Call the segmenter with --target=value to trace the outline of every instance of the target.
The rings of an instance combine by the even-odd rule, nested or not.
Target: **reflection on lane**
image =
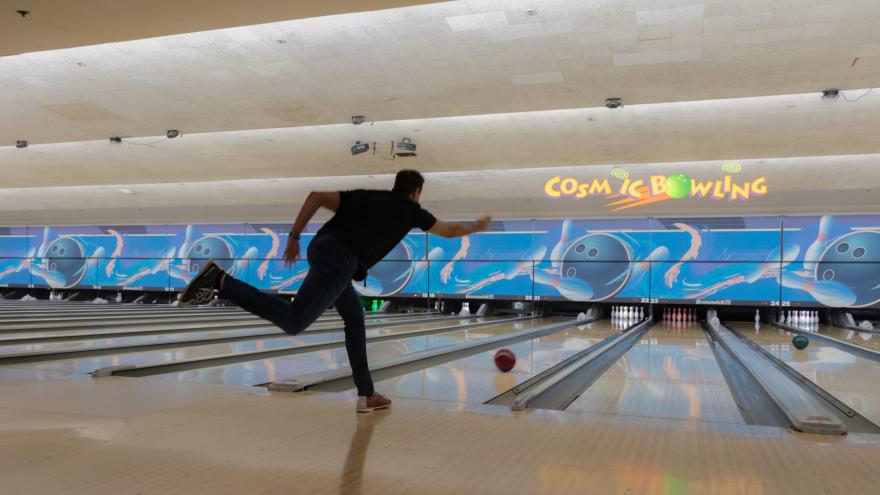
[[[157,328],[147,325],[139,325],[129,326],[123,325],[107,328],[76,330],[36,331],[9,333],[0,334],[0,353],[15,352],[10,350],[12,346],[2,345],[5,340],[29,338],[78,337],[105,341],[125,338],[146,339],[140,342],[165,341],[163,339],[174,339],[173,335],[194,335],[203,333],[211,326],[210,322],[197,324],[182,322],[178,324],[162,324],[162,332],[168,333],[152,333],[148,335],[102,339],[103,335],[124,332],[129,332],[135,334],[139,332],[155,332]],[[249,328],[254,333],[275,331],[282,335],[282,330],[274,326],[266,320],[255,317],[253,321],[244,321],[231,324],[222,320],[215,326],[214,333],[229,332],[239,332]],[[317,320],[308,330],[313,330],[342,327],[343,323],[340,319],[325,320]],[[366,320],[367,329],[386,323],[401,321],[397,318],[379,318]],[[61,346],[68,345],[72,342],[82,342],[78,341],[68,341]],[[25,344],[28,346],[37,346],[45,344]],[[188,328],[193,328],[190,332],[184,331]],[[33,347],[33,351],[39,348]]]
[[[820,325],[817,330],[818,333],[861,347],[880,352],[880,335],[873,333],[830,326]]]
[[[292,336],[281,333],[277,336],[244,341],[193,346],[185,346],[167,349],[101,356],[95,356],[29,364],[12,365],[17,368],[28,368],[40,371],[64,372],[70,375],[87,374],[99,368],[110,366],[155,364],[234,353],[275,349],[281,347],[315,344],[344,339],[344,335],[340,332],[313,334],[307,332]],[[394,326],[384,328],[367,330],[367,336],[372,337],[409,331],[438,328],[454,325],[455,321],[445,321]]]
[[[564,329],[549,335],[504,346],[514,352],[517,360],[514,369],[507,373],[499,372],[494,363],[494,356],[497,348],[460,359],[378,382],[375,387],[382,393],[392,397],[403,397],[458,402],[461,407],[466,403],[482,403],[512,388],[520,383],[610,336],[616,332],[608,319],[598,322]],[[353,390],[347,393],[353,395],[357,392]],[[549,325],[550,320],[544,320]]]
[[[845,404],[876,424],[880,424],[880,363],[840,349],[817,338],[812,338],[805,349],[799,350],[792,345],[793,334],[773,326],[750,323],[730,323],[729,326],[757,343],[802,375],[810,380]],[[820,333],[827,328],[820,326]]]
[[[218,383],[255,385],[349,366],[344,346],[331,349],[297,355],[240,363],[156,376],[164,379]],[[413,337],[374,343],[368,343],[368,355],[371,366],[415,352],[477,340],[547,324],[546,320],[536,319],[425,336]]]
[[[637,343],[565,410],[569,411],[720,422],[744,424],[744,420],[730,392],[701,326],[696,323],[663,322],[656,325]]]

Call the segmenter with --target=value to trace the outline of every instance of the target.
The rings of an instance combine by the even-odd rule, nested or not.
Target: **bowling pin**
[[[644,308],[642,307],[640,307],[639,312],[639,318],[640,320],[644,319]]]
[[[759,310],[756,310],[755,316],[754,319],[755,323],[758,324],[760,323],[760,314]]]
[[[797,326],[799,324],[798,311],[793,311],[790,319],[790,323],[789,324],[793,326]]]

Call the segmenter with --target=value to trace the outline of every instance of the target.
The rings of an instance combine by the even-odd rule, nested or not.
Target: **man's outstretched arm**
[[[453,238],[462,237],[477,232],[486,230],[491,222],[491,216],[487,215],[478,219],[472,223],[465,223],[445,222],[441,220],[437,220],[428,232],[435,235],[446,238]]]
[[[297,216],[287,241],[287,245],[284,254],[284,258],[288,265],[294,262],[299,253],[299,237],[300,235],[319,208],[323,207],[335,212],[339,208],[340,202],[340,193],[335,191],[327,192],[311,191],[307,197]]]

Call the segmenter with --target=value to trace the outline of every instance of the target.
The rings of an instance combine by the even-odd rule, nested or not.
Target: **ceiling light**
[[[621,98],[607,98],[606,101],[605,106],[610,109],[614,109],[619,108],[623,106],[623,102]]]
[[[351,148],[351,154],[356,155],[367,152],[370,148],[369,143],[361,143],[360,141],[356,141],[356,142]]]
[[[839,97],[840,93],[839,89],[831,88],[830,89],[826,89],[822,91],[822,100],[828,102],[835,102]]]
[[[22,18],[26,18],[26,16],[30,14],[30,11],[24,10],[18,10],[16,11]]]
[[[120,188],[119,191],[124,194],[129,195],[135,194],[136,193],[132,190],[127,188]]]
[[[356,115],[351,117],[351,121],[353,125],[359,125],[365,122],[366,121],[366,117],[362,115]]]
[[[403,138],[395,144],[394,154],[399,157],[404,157],[417,156],[416,152],[417,146],[416,144],[412,142],[410,138]]]
[[[166,134],[167,138],[171,139],[175,138],[179,136],[179,131],[175,129],[171,129],[166,131]]]
[[[17,140],[16,143],[16,148],[22,149],[27,147],[28,145],[28,141],[24,140]]]
[[[526,10],[526,14],[530,16],[534,16],[538,13],[536,9],[528,9],[530,10]]]

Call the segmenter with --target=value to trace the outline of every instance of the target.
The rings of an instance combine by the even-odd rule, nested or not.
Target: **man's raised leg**
[[[230,300],[244,309],[274,323],[286,332],[292,334],[298,334],[310,325],[335,301],[346,286],[350,287],[351,274],[343,273],[323,263],[312,263],[307,275],[292,302],[288,302],[261,291],[246,283],[226,275],[220,291],[220,297]]]

